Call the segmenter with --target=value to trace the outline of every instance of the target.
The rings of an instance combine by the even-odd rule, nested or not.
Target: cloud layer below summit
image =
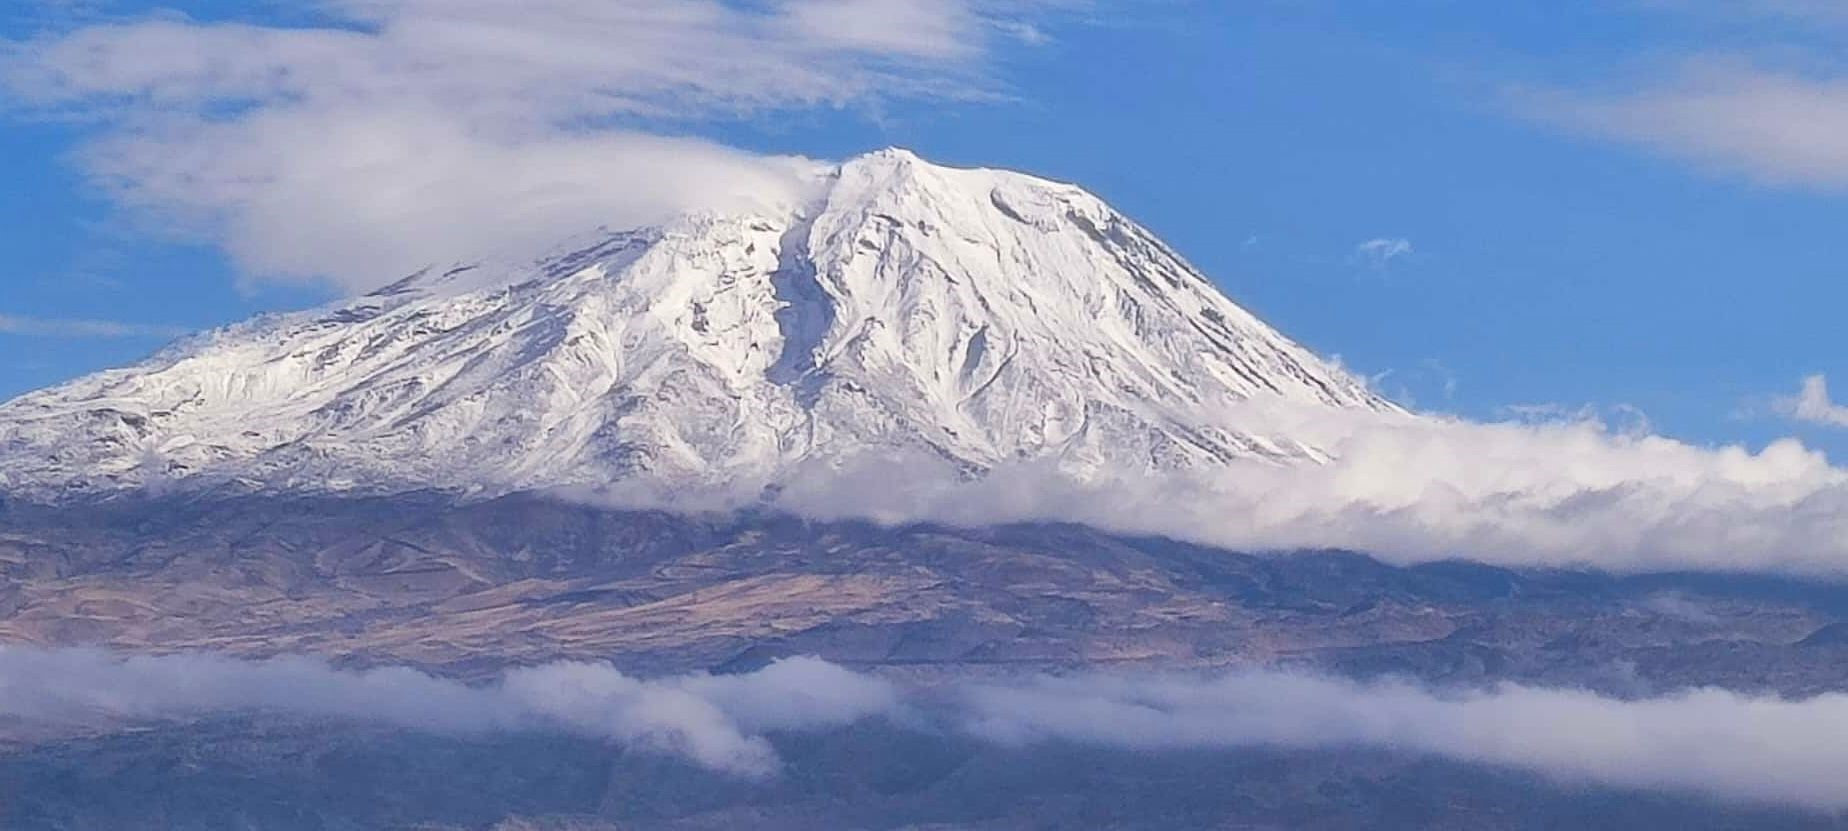
[[[235,714],[347,720],[436,733],[470,735],[516,731],[566,732],[678,757],[724,775],[776,777],[784,766],[769,738],[778,733],[837,729],[868,719],[885,719],[913,730],[954,734],[1014,747],[1060,741],[1141,751],[1255,748],[1378,748],[1523,769],[1572,782],[1705,793],[1729,799],[1831,809],[1848,807],[1835,772],[1848,762],[1848,698],[1835,693],[1802,700],[1751,697],[1721,690],[1698,690],[1656,698],[1620,700],[1581,691],[1503,685],[1486,689],[1445,690],[1401,682],[1357,682],[1268,671],[1245,671],[1219,675],[1105,674],[957,682],[924,691],[808,658],[785,660],[748,675],[638,679],[596,663],[562,663],[511,671],[492,684],[469,685],[398,667],[349,672],[299,657],[249,661],[204,655],[122,657],[95,651],[0,647],[0,722],[83,730]]]
[[[1254,402],[1238,406],[1238,421],[1263,434],[1292,436],[1333,456],[1327,464],[1282,466],[1263,461],[1235,461],[1221,468],[1157,475],[1065,468],[1054,462],[1003,463],[976,480],[923,454],[866,454],[843,465],[795,471],[783,479],[775,505],[818,519],[866,519],[893,524],[924,521],[974,527],[1011,522],[1075,522],[1124,533],[1161,535],[1244,551],[1348,549],[1400,564],[1461,559],[1515,567],[1588,567],[1623,572],[1702,570],[1838,576],[1848,572],[1848,472],[1792,439],[1753,452],[1741,447],[1702,447],[1581,417],[1525,422],[1478,423],[1444,417],[1384,415]],[[757,501],[763,482],[699,493],[635,481],[584,498],[622,506],[731,508]]]

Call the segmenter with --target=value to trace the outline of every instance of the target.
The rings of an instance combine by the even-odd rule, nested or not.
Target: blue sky
[[[1848,297],[1838,239],[1848,165],[1828,143],[1841,95],[1828,57],[1841,20],[1824,4],[1792,0],[1582,2],[1096,2],[1084,7],[1018,0],[972,7],[1029,35],[991,39],[975,53],[952,40],[899,43],[852,69],[867,88],[825,102],[781,100],[742,110],[613,116],[620,128],[702,137],[746,152],[832,158],[897,143],[941,162],[1019,168],[1086,185],[1175,244],[1241,302],[1298,339],[1341,359],[1419,407],[1495,419],[1522,407],[1592,408],[1619,422],[1642,414],[1657,431],[1703,443],[1749,442],[1793,434],[1841,459],[1848,450],[1839,430],[1778,417],[1768,403],[1813,373],[1848,378],[1848,337],[1837,320]],[[13,83],[0,142],[0,252],[0,397],[146,355],[172,330],[205,327],[336,297],[339,289],[272,266],[302,262],[255,249],[268,240],[198,227],[196,205],[172,206],[173,192],[100,181],[92,143],[129,134],[128,121],[166,115],[163,101],[126,116],[82,95],[39,101],[30,77]],[[146,22],[156,5],[29,3],[0,17],[0,35],[12,41],[67,37],[112,18]],[[166,7],[193,18],[301,28],[326,22],[267,3],[177,3]],[[124,333],[69,321],[122,323]]]

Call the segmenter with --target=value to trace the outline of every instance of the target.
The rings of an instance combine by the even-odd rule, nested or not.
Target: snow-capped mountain
[[[0,492],[47,496],[189,482],[237,483],[260,489],[384,491],[435,487],[494,492],[653,477],[670,482],[773,481],[795,467],[871,451],[926,451],[975,472],[1005,460],[1052,458],[1073,469],[1174,469],[1244,458],[1315,459],[1318,450],[1285,436],[1253,434],[1227,414],[1227,404],[1263,395],[1332,408],[1394,409],[1358,380],[1288,340],[1240,308],[1156,238],[1081,189],[1009,172],[941,168],[897,149],[856,158],[827,173],[811,203],[760,215],[689,215],[660,227],[607,234],[534,262],[434,270],[354,300],[304,312],[264,317],[184,340],[135,366],[99,373],[0,405]]]

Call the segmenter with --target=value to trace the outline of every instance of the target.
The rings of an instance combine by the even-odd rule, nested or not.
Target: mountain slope
[[[1153,236],[1080,189],[1013,173],[936,167],[904,151],[888,150],[847,161],[818,184],[812,203],[761,215],[690,215],[661,227],[609,234],[529,265],[474,265],[420,275],[352,301],[301,313],[269,316],[179,342],[139,365],[90,376],[0,405],[0,491],[39,497],[158,486],[236,482],[253,489],[386,491],[434,487],[493,492],[567,485],[599,485],[641,477],[673,483],[773,483],[800,466],[870,452],[926,452],[974,472],[1010,459],[1053,459],[1073,469],[1186,469],[1244,458],[1315,459],[1318,451],[1286,436],[1252,434],[1227,417],[1225,405],[1263,395],[1332,408],[1393,409],[1359,381],[1296,345],[1239,308]]]

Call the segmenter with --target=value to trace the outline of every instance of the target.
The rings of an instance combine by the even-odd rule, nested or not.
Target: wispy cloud
[[[1805,378],[1797,395],[1776,399],[1775,406],[1779,412],[1798,421],[1834,427],[1848,427],[1848,405],[1838,404],[1832,400],[1825,375],[1817,374]]]
[[[1523,97],[1523,107],[1530,115],[1588,134],[1625,141],[1720,171],[1743,175],[1766,183],[1837,188],[1848,185],[1848,78],[1806,76],[1733,65],[1700,67],[1681,73],[1673,80],[1629,91],[1599,93],[1555,91]]]
[[[189,330],[182,327],[100,320],[39,318],[0,314],[0,334],[68,338],[171,338],[186,334]]]
[[[1389,398],[1405,406],[1416,406],[1420,398],[1419,390],[1436,390],[1442,400],[1449,401],[1454,399],[1459,385],[1458,375],[1437,358],[1425,358],[1412,367],[1405,369],[1387,369],[1368,378],[1370,386],[1387,394]]]
[[[927,689],[914,688],[809,658],[785,660],[748,675],[635,678],[598,663],[562,663],[511,671],[490,684],[470,685],[403,668],[344,671],[304,657],[245,661],[209,655],[119,656],[97,651],[0,647],[0,720],[98,728],[230,713],[262,713],[364,721],[413,730],[468,734],[496,731],[567,731],[683,758],[723,774],[750,777],[774,776],[783,766],[766,733],[834,729],[874,717],[1010,745],[1057,741],[1140,750],[1262,746],[1300,748],[1373,747],[1525,769],[1572,781],[1706,793],[1726,798],[1837,810],[1848,807],[1837,771],[1848,765],[1848,695],[1829,694],[1798,700],[1757,697],[1710,689],[1640,700],[1613,699],[1582,691],[1505,685],[1482,689],[1442,689],[1401,682],[1357,682],[1268,671],[1197,675],[1145,672],[1134,675],[1088,674],[994,680],[944,679]]]
[[[1848,61],[1840,57],[1848,38],[1848,6],[1833,0],[1631,0],[1628,11],[1643,11],[1639,32],[1661,31],[1659,39],[1597,69],[1595,82],[1520,88],[1512,97],[1517,110],[1528,117],[1586,135],[1627,143],[1716,172],[1774,185],[1837,189],[1848,186]],[[1583,64],[1571,68],[1583,78]]]
[[[1053,0],[782,0],[749,4],[699,0],[328,0],[316,5],[329,25],[282,27],[165,18],[92,25],[7,46],[0,80],[17,106],[84,115],[102,121],[108,133],[80,156],[95,180],[143,219],[220,242],[249,274],[287,279],[331,279],[352,291],[375,286],[431,263],[541,247],[600,225],[634,227],[692,208],[778,208],[801,197],[817,167],[801,159],[762,157],[687,136],[709,123],[801,108],[839,108],[899,98],[971,99],[992,95],[988,56],[1057,3]]]
[[[1353,254],[1356,261],[1375,268],[1384,268],[1395,260],[1413,255],[1415,251],[1413,244],[1406,238],[1387,238],[1383,237],[1366,240],[1360,243],[1355,248]]]
[[[1459,386],[1459,376],[1438,358],[1426,358],[1419,362],[1420,368],[1439,380],[1444,400],[1450,400],[1454,398]]]

